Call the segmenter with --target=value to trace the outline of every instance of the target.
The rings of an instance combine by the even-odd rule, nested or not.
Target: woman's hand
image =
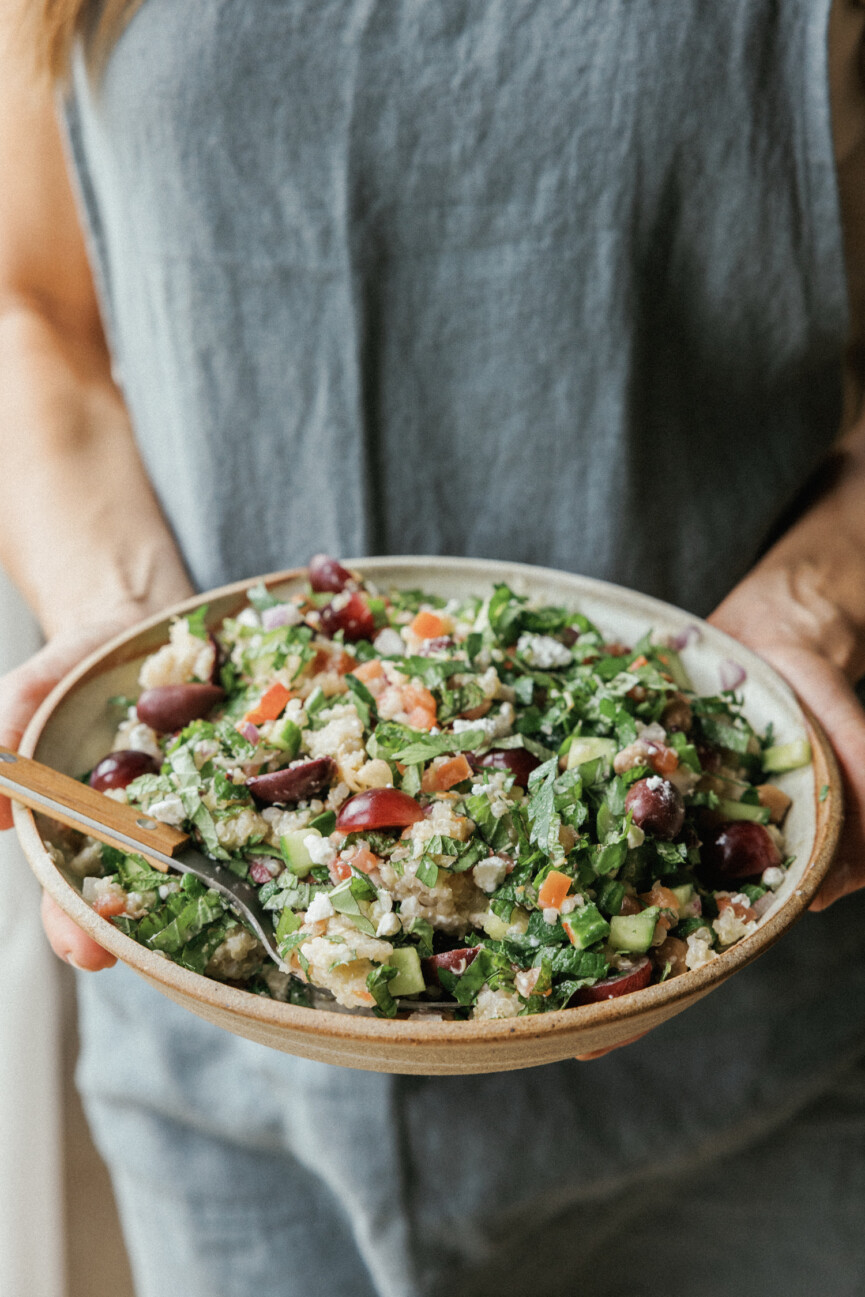
[[[865,713],[852,687],[859,671],[858,638],[841,611],[822,591],[816,568],[803,564],[792,579],[790,571],[758,568],[733,590],[709,620],[760,654],[783,675],[825,728],[841,768],[845,798],[845,820],[835,862],[811,908],[817,911],[865,885]]]
[[[0,679],[0,746],[16,750],[26,727],[40,704],[64,675],[108,639],[124,630],[128,621],[115,620],[90,624],[58,634],[30,659]],[[66,915],[46,893],[43,897],[42,918],[48,940],[57,955],[74,966],[93,971],[114,965],[116,959],[96,943]],[[12,828],[11,802],[0,796],[0,829]]]

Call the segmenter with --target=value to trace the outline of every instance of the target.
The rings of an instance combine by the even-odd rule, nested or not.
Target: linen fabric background
[[[147,0],[120,40],[98,89],[77,65],[67,130],[116,364],[148,470],[195,581],[202,587],[303,561],[312,551],[455,553],[536,561],[622,582],[706,614],[745,571],[836,435],[847,311],[826,73],[827,0],[427,0],[199,0]],[[333,1290],[401,1297],[437,1292],[526,1291],[525,1229],[544,1246],[530,1277],[532,1292],[557,1292],[577,1277],[588,1295],[631,1289],[636,1279],[598,1261],[599,1221],[645,1186],[703,1169],[785,1120],[863,1049],[862,897],[806,921],[751,970],[646,1040],[593,1066],[563,1064],[529,1073],[461,1079],[403,1078],[337,1071],[264,1051],[187,1017],[121,969],[82,984],[85,1048],[80,1076],[103,1151],[115,1170],[142,1294],[165,1293],[181,1272],[187,1294]],[[806,1293],[809,1271],[796,1251],[788,1270],[772,1269],[777,1292]],[[796,1168],[766,1160],[766,1202],[805,1167],[801,1147]]]

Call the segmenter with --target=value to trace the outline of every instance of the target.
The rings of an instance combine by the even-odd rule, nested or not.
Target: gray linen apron
[[[706,614],[746,571],[830,444],[838,425],[846,301],[827,93],[825,0],[196,0],[148,0],[121,37],[99,89],[77,68],[66,121],[112,348],[147,468],[194,579],[202,587],[303,561],[311,552],[464,554],[536,561],[622,582]],[[777,1154],[739,1156],[740,1191],[697,1224],[702,1189],[727,1183],[719,1157],[745,1148],[807,1104],[865,1045],[861,896],[808,920],[752,969],[647,1039],[598,1063],[479,1078],[396,1078],[333,1069],[280,1055],[221,1033],[175,1008],[123,969],[81,981],[84,1051],[79,1077],[101,1145],[114,1170],[142,1294],[243,1297],[254,1292],[424,1294],[654,1291],[652,1276],[689,1292],[814,1292],[805,1237],[762,1270],[741,1194],[806,1234],[783,1191],[800,1177],[810,1144],[781,1138]],[[850,1231],[833,1292],[852,1294],[865,1249]]]

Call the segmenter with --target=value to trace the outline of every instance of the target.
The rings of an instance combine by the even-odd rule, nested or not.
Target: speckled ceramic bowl
[[[185,970],[126,937],[85,903],[77,886],[54,866],[33,813],[16,805],[15,822],[23,848],[39,880],[66,913],[99,942],[166,995],[211,1022],[270,1047],[329,1063],[370,1070],[422,1074],[480,1073],[541,1065],[614,1045],[651,1028],[693,1004],[772,945],[804,912],[829,868],[842,822],[842,786],[833,754],[818,723],[802,709],[789,687],[766,663],[714,628],[699,622],[701,636],[682,655],[698,693],[718,692],[721,663],[732,659],[748,671],[743,690],[748,717],[758,730],[773,722],[778,743],[808,734],[813,747],[813,765],[782,775],[779,782],[794,800],[784,828],[789,849],[797,859],[776,899],[755,932],[700,969],[611,1001],[516,1019],[470,1022],[387,1020],[305,1008],[271,1001]],[[113,723],[107,698],[135,691],[140,661],[167,640],[169,617],[207,602],[211,626],[242,608],[251,580],[217,590],[141,624],[88,658],[53,691],[26,730],[21,751],[74,776],[89,767],[111,746]],[[609,638],[634,643],[651,627],[658,635],[677,634],[696,619],[669,605],[610,584],[552,570],[492,561],[405,557],[354,561],[379,587],[422,588],[446,597],[486,592],[495,582],[505,581],[521,593],[578,609],[597,622]],[[296,571],[264,577],[266,585],[285,594],[297,589],[305,573]]]

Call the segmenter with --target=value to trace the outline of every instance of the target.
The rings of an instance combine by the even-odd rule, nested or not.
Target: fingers
[[[634,1043],[644,1037],[649,1032],[642,1032],[637,1035],[610,1047],[589,1052],[575,1056],[578,1061],[592,1061],[600,1058],[608,1054],[613,1051]]]
[[[16,751],[23,734],[36,710],[62,677],[85,656],[120,628],[116,623],[106,622],[72,631],[54,638],[30,659],[6,675],[0,682],[0,746]],[[0,831],[10,829],[13,823],[10,799],[0,796]]]
[[[47,893],[43,893],[41,912],[43,925],[48,940],[55,954],[64,961],[83,971],[97,971],[111,967],[116,963],[116,958],[94,941],[63,912]]]

